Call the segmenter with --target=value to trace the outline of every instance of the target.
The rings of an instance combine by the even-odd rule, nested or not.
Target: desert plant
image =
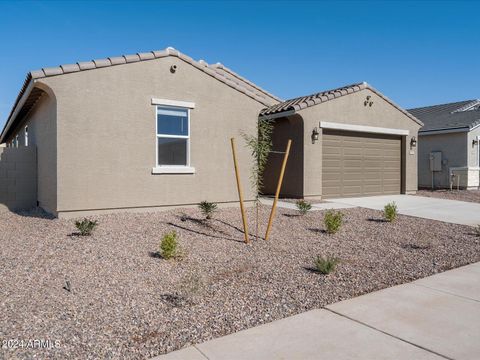
[[[322,274],[326,275],[327,274],[331,273],[339,262],[339,259],[334,257],[328,256],[327,257],[317,256],[315,260],[314,261],[315,269]]]
[[[98,224],[98,222],[97,221],[93,221],[86,218],[85,218],[81,221],[77,221],[76,220],[75,225],[79,232],[82,236],[90,236],[94,229]]]
[[[393,222],[396,218],[398,214],[398,211],[397,206],[395,202],[392,202],[385,205],[383,213],[385,220],[389,222]]]
[[[324,219],[324,223],[326,230],[327,234],[333,234],[337,232],[343,224],[343,220],[344,214],[340,212],[341,211],[336,212],[332,210],[328,210],[325,214]]]
[[[259,225],[259,200],[263,187],[263,175],[272,146],[271,135],[273,131],[273,123],[269,120],[259,120],[257,123],[257,132],[253,135],[243,133],[242,136],[246,143],[246,145],[250,150],[254,161],[251,170],[250,178],[255,198],[254,197],[255,213],[256,213],[255,220],[255,238],[258,239]]]
[[[301,215],[305,215],[307,212],[311,210],[312,206],[310,203],[304,200],[299,200],[296,202],[296,206]]]
[[[183,276],[178,286],[177,294],[186,301],[193,302],[197,296],[201,294],[204,289],[205,284],[203,278],[198,270],[195,269]]]
[[[168,260],[169,259],[173,258],[178,257],[179,253],[178,239],[177,232],[176,234],[175,230],[164,235],[160,243],[160,248],[159,253],[161,257]]]
[[[217,209],[217,204],[206,201],[202,201],[199,205],[199,207],[201,211],[207,220],[211,219],[213,215],[213,214]]]
[[[474,234],[478,237],[480,237],[480,225],[478,225],[474,227]]]

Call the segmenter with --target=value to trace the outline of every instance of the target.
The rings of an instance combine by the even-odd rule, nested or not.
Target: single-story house
[[[416,139],[418,131],[422,125],[420,121],[366,83],[359,83],[281,102],[262,110],[260,117],[274,121],[273,144],[275,153],[271,155],[264,180],[266,193],[274,193],[276,184],[278,170],[282,157],[280,153],[285,147],[286,139],[293,138],[292,148],[286,171],[281,196],[296,198],[327,198],[409,193],[414,193],[417,189],[417,162]]]
[[[480,161],[480,149],[479,145],[480,129],[480,100],[468,100],[463,101],[411,109],[407,110],[425,124],[419,131],[418,152],[418,165],[419,187],[426,188],[465,188],[470,189],[479,187]]]
[[[222,65],[196,61],[172,48],[166,50],[115,57],[43,69],[29,73],[0,137],[0,143],[6,143],[16,151],[26,147],[36,147],[37,157],[36,202],[46,211],[60,217],[80,216],[85,214],[128,209],[140,210],[166,206],[194,204],[204,200],[222,203],[238,201],[230,142],[230,137],[237,137],[238,156],[246,200],[253,199],[253,193],[249,189],[250,153],[240,140],[240,132],[254,133],[260,110],[280,100]]]
[[[283,149],[287,138],[292,138],[293,146],[286,174],[283,195],[299,197],[325,197],[405,193],[417,191],[417,170],[415,140],[420,122],[368,85],[361,83],[284,102],[221,64],[208,65],[204,60],[196,61],[172,48],[164,50],[76,63],[29,72],[0,136],[0,143],[7,143],[7,148],[0,149],[0,185],[7,184],[8,192],[0,202],[12,209],[18,206],[16,199],[23,196],[23,207],[28,201],[59,217],[81,216],[96,213],[193,205],[205,200],[220,203],[238,202],[230,142],[230,137],[236,137],[239,163],[246,200],[254,200],[249,184],[250,152],[241,138],[240,133],[255,133],[258,117],[274,119],[275,129],[273,135],[274,147]],[[273,152],[265,176],[266,190],[270,189],[278,178],[278,155]]]

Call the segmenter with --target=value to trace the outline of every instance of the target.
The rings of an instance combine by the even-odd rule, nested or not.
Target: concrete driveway
[[[392,201],[396,203],[400,214],[441,221],[446,222],[472,226],[480,224],[480,204],[460,201],[425,197],[409,195],[385,195],[383,196],[362,197],[354,198],[347,198],[329,199],[328,202],[361,207],[377,210],[382,210],[386,204]]]
[[[255,360],[311,359],[360,360],[383,359],[397,360],[410,359],[448,359],[469,360],[480,359],[480,262],[406,284],[397,286],[327,306],[325,309],[314,310],[236,333],[155,358],[157,360],[218,360],[222,359]]]

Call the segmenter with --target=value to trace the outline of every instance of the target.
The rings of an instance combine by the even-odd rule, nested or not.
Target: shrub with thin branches
[[[242,136],[246,142],[246,146],[250,149],[253,160],[250,177],[251,183],[255,197],[254,201],[256,213],[255,220],[255,238],[258,239],[259,225],[259,200],[263,187],[263,175],[272,146],[271,136],[273,131],[273,124],[271,120],[259,120],[257,123],[257,129],[256,134],[253,135],[242,133]]]
[[[215,203],[210,202],[206,201],[203,201],[199,203],[199,208],[204,216],[208,220],[212,218],[214,213],[217,211],[217,204]]]
[[[304,200],[299,200],[296,202],[296,206],[301,215],[305,215],[308,211],[310,211],[312,207],[311,203],[308,202]]]
[[[164,235],[161,241],[159,253],[161,257],[167,260],[173,258],[178,257],[179,253],[178,239],[177,232],[176,234],[175,230]]]
[[[397,206],[395,202],[392,202],[385,205],[383,213],[385,220],[389,222],[392,222],[397,218],[398,212]]]
[[[76,220],[75,225],[77,229],[82,236],[90,236],[92,233],[94,229],[98,224],[98,222],[97,221],[93,221],[87,218],[85,218],[81,221],[77,221]]]
[[[325,275],[330,273],[335,270],[336,267],[340,260],[337,258],[329,256],[325,257],[325,258],[321,256],[317,256],[314,262],[315,268],[320,273]]]
[[[324,223],[326,231],[329,234],[335,234],[339,230],[343,223],[344,214],[340,211],[336,212],[332,210],[328,210],[325,214],[324,219]]]

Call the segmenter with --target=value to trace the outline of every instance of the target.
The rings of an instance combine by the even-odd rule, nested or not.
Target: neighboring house
[[[0,174],[7,173],[8,191],[8,208],[15,210],[18,206],[17,198],[22,197],[22,204],[32,203],[59,217],[68,217],[130,209],[148,210],[169,206],[193,205],[205,200],[221,203],[238,202],[230,143],[230,137],[236,137],[239,163],[246,201],[255,198],[248,183],[252,157],[240,134],[247,133],[254,134],[259,117],[273,119],[275,124],[273,139],[275,150],[283,151],[289,137],[293,142],[282,195],[303,198],[407,193],[417,191],[417,159],[415,141],[420,122],[365,83],[350,86],[284,102],[220,64],[210,65],[202,61],[196,61],[172,48],[163,50],[47,68],[29,73],[0,136],[0,142],[9,144],[0,161]],[[278,177],[281,154],[272,153],[264,178],[267,192],[272,192]]]
[[[288,138],[292,138],[293,142],[282,191],[282,196],[297,198],[324,198],[409,193],[414,193],[417,189],[417,162],[416,141],[417,133],[422,124],[419,120],[395,104],[366,83],[361,83],[285,101],[262,110],[261,116],[275,121],[273,137],[274,151],[283,151]],[[282,154],[273,153],[266,171],[265,186],[267,193],[274,193]]]
[[[421,120],[424,124],[419,133],[418,159],[419,187],[428,188],[442,188],[457,187],[470,189],[479,187],[480,157],[479,148],[480,126],[480,100],[468,100],[464,101],[418,108],[407,110]]]
[[[240,140],[240,132],[254,133],[260,110],[280,100],[220,64],[209,65],[202,61],[198,62],[172,48],[166,50],[123,56],[49,68],[31,72],[28,76],[0,137],[0,143],[5,142],[14,147],[36,147],[38,174],[36,196],[40,207],[61,218],[122,209],[151,209],[162,206],[194,204],[204,200],[222,203],[238,201],[230,143],[230,137],[237,137],[238,154],[246,200],[254,199],[248,186],[251,158],[248,150]]]

